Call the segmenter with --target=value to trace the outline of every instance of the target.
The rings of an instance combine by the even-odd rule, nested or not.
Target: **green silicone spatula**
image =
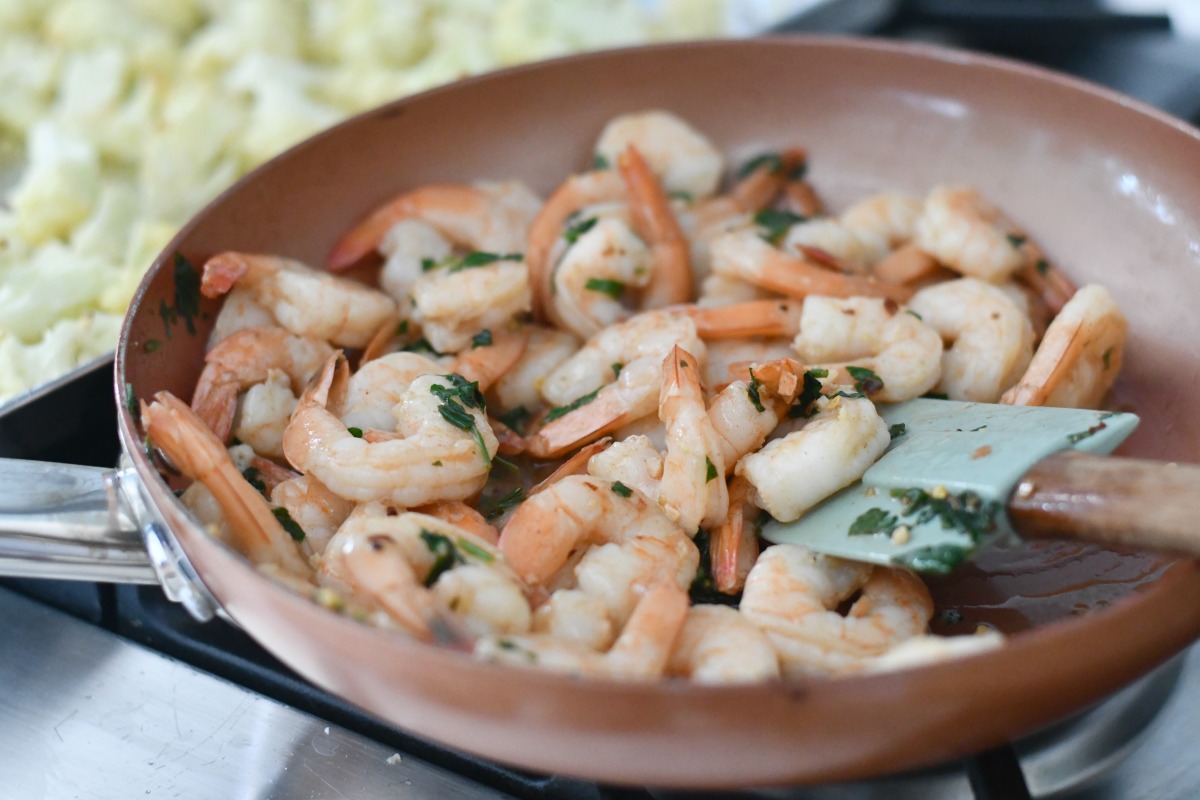
[[[1025,538],[1072,538],[1104,544],[1200,553],[1200,467],[1107,456],[1135,429],[1139,419],[1133,414],[1055,408],[973,403],[921,398],[879,408],[893,435],[886,453],[856,482],[788,524],[770,520],[760,532],[769,542],[802,544],[821,553],[882,564],[902,564],[920,572],[947,573],[981,546],[1002,543],[1018,535]]]

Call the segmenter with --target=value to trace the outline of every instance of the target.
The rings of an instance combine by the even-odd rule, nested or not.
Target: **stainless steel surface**
[[[159,581],[147,557],[136,518],[121,487],[121,473],[90,467],[0,458],[0,573],[12,576],[47,577],[94,581],[155,583]]]
[[[503,796],[441,769],[174,661],[0,588],[0,775],[4,775],[1,796],[23,800],[82,798],[94,800],[141,797],[234,798],[494,798]]]

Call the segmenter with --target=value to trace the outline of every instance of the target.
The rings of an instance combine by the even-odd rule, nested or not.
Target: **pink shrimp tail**
[[[245,255],[233,252],[223,252],[209,259],[204,265],[201,283],[201,293],[206,297],[211,299],[219,297],[230,291],[236,282],[246,275],[249,270],[250,264]]]

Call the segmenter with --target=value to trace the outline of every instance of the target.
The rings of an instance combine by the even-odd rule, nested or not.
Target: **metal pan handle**
[[[121,473],[100,468],[0,458],[0,575],[124,583],[160,583],[147,552],[138,521],[120,484]]]

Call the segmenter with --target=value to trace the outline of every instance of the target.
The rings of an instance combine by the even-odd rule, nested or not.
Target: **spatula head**
[[[880,407],[881,414],[892,430],[892,443],[882,457],[865,473],[861,481],[839,492],[792,523],[768,522],[761,534],[770,542],[801,544],[825,554],[882,564],[901,564],[922,572],[946,573],[983,544],[992,544],[1013,535],[1003,506],[1022,476],[1041,459],[1066,448],[1108,454],[1134,431],[1139,419],[1133,414],[1071,409],[975,403],[921,398]]]

